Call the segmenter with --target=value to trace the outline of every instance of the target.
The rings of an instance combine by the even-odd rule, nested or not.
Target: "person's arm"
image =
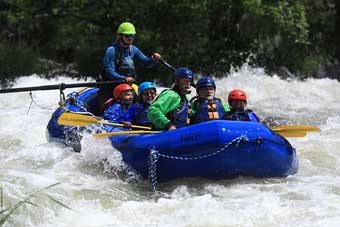
[[[146,68],[150,68],[154,66],[157,62],[157,61],[153,60],[155,59],[150,58],[143,54],[143,52],[139,50],[136,46],[132,46],[133,50],[135,54],[135,55],[140,62],[142,66]]]
[[[221,99],[222,106],[224,107],[225,112],[229,112],[230,110],[229,104],[224,103]]]
[[[167,113],[176,109],[177,109],[180,103],[180,97],[176,92],[169,90],[170,91],[165,91],[159,95],[159,96],[156,101],[151,104],[148,110],[148,118],[149,122],[150,122],[158,128],[164,130],[171,123],[169,119],[166,116]]]
[[[195,115],[195,114],[197,110],[198,102],[196,100],[192,100],[194,101],[191,101],[190,106],[191,106],[191,110],[190,117],[194,115]]]
[[[124,81],[126,77],[116,72],[115,63],[117,59],[117,55],[116,50],[115,48],[111,46],[106,50],[105,55],[103,61],[105,72],[109,80],[116,81]]]
[[[260,124],[260,119],[254,112],[255,117],[258,123],[259,122]]]
[[[247,110],[249,111],[248,114],[250,121],[256,122],[260,123],[260,119],[259,118],[252,110]]]

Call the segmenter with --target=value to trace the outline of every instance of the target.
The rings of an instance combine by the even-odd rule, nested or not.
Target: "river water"
[[[3,208],[10,208],[36,191],[55,183],[59,184],[36,194],[29,201],[33,203],[24,205],[11,215],[5,226],[73,227],[114,226],[278,226],[340,226],[340,82],[331,79],[284,80],[266,75],[262,69],[253,69],[245,65],[239,70],[233,72],[227,77],[216,81],[218,96],[227,101],[227,92],[235,88],[241,88],[248,93],[248,107],[252,109],[266,122],[272,125],[302,124],[313,125],[322,129],[321,133],[310,133],[306,137],[288,139],[297,150],[301,167],[296,175],[285,178],[256,179],[242,177],[230,180],[183,179],[159,185],[159,192],[153,194],[148,183],[125,169],[119,153],[112,149],[107,139],[96,139],[90,136],[85,136],[82,142],[83,149],[82,153],[75,153],[69,148],[57,143],[48,143],[45,137],[46,126],[53,110],[58,107],[59,91],[36,91],[32,93],[34,104],[28,92],[0,94],[0,183],[3,193]],[[14,87],[36,86],[60,83],[78,83],[78,81],[62,77],[50,81],[33,75],[20,78],[14,83]],[[72,209],[67,209],[53,201],[48,195]],[[107,163],[101,162],[106,157]],[[65,93],[72,92],[68,88]]]

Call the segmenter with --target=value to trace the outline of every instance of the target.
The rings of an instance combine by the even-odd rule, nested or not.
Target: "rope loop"
[[[158,161],[160,157],[165,158],[177,160],[188,161],[196,160],[200,159],[207,158],[214,156],[226,150],[232,146],[238,147],[242,142],[247,142],[251,140],[246,136],[245,135],[241,135],[223,146],[223,147],[212,153],[200,156],[192,157],[184,157],[172,156],[159,153],[160,152],[155,149],[155,147],[150,148],[150,152],[148,160],[148,164],[149,168],[148,175],[149,182],[151,185],[153,191],[155,192],[157,189],[158,182],[157,177],[157,161]]]
[[[149,182],[151,185],[154,192],[155,190],[156,192],[158,183],[157,178],[157,162],[159,158],[159,153],[154,147],[150,149],[149,160],[148,158],[149,171],[148,176]]]
[[[77,98],[79,95],[79,93],[74,91],[67,95],[67,97],[70,101],[71,104],[73,104],[80,109],[81,112],[88,112],[86,106],[82,103],[84,102],[79,101]]]

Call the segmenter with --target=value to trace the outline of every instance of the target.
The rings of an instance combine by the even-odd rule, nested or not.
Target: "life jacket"
[[[116,72],[126,77],[132,77],[136,78],[136,74],[135,69],[132,52],[132,46],[130,45],[127,51],[128,52],[126,52],[122,50],[123,48],[119,46],[119,44],[117,42],[112,45],[112,46],[117,54],[117,58],[115,60],[115,66]],[[107,75],[105,71],[103,74],[103,80],[105,80],[105,81],[109,80]]]
[[[181,99],[180,102],[179,107],[175,110],[169,112],[164,115],[171,121],[172,125],[173,125],[177,128],[183,127],[188,125],[190,122],[189,114],[191,113],[191,108],[190,104],[187,99],[185,95],[179,95]],[[154,99],[157,100],[161,93],[162,93],[169,90],[171,89],[169,89],[165,89]],[[176,88],[177,87],[173,88],[170,90],[173,90],[177,93],[179,94]]]
[[[142,104],[136,103],[136,109],[138,109],[139,110],[137,114],[133,117],[132,122],[134,124],[144,126],[150,126],[150,123],[147,117],[148,109],[148,107],[151,105],[147,103]]]
[[[241,112],[235,112],[229,111],[231,112],[226,112],[224,119],[229,120],[242,121],[246,121],[259,122],[259,120],[255,113],[252,110],[248,109]]]
[[[219,98],[214,98],[213,100],[209,101],[198,98],[194,102],[193,106],[198,108],[195,108],[195,113],[191,118],[191,123],[194,124],[202,122],[204,122],[212,120],[217,120],[222,119],[225,112],[222,102]]]
[[[166,116],[172,123],[176,128],[179,128],[184,127],[190,123],[189,117],[188,117],[190,112],[189,109],[191,109],[188,101],[185,96],[186,95],[180,95],[181,99],[179,106],[176,110],[168,112],[166,115]]]
[[[132,47],[131,45],[128,49],[128,53],[124,56],[122,51],[119,51],[118,58],[116,61],[116,66],[115,64],[118,73],[127,77],[132,77],[136,78],[136,74],[135,69],[132,53]]]

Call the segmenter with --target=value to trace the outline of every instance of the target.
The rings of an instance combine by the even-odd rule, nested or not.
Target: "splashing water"
[[[288,139],[297,150],[300,161],[300,169],[296,175],[281,179],[275,178],[265,179],[243,178],[216,181],[201,179],[183,179],[161,184],[157,194],[152,193],[147,182],[141,179],[124,165],[120,153],[113,149],[107,139],[97,139],[86,135],[82,141],[82,153],[71,152],[72,149],[56,143],[48,143],[45,137],[46,125],[58,103],[59,91],[36,91],[32,93],[33,100],[42,107],[31,103],[31,98],[28,92],[0,94],[0,178],[5,208],[9,208],[35,190],[57,182],[62,184],[50,189],[47,193],[73,209],[73,211],[63,208],[41,196],[35,197],[30,201],[40,206],[26,205],[15,212],[5,225],[12,226],[171,226],[338,226],[340,222],[339,214],[340,210],[340,149],[340,95],[339,82],[332,79],[282,80],[276,76],[270,77],[260,68],[251,68],[245,64],[240,70],[232,72],[228,77],[216,80],[217,96],[227,101],[228,91],[238,88],[243,89],[248,94],[248,108],[254,110],[260,118],[274,125],[297,124],[313,125],[321,128],[321,133],[312,133],[302,138]],[[36,75],[20,78],[14,83],[15,87],[36,86],[60,83],[75,83],[80,82],[64,77],[52,80],[42,79]],[[67,93],[78,89],[66,89]]]

